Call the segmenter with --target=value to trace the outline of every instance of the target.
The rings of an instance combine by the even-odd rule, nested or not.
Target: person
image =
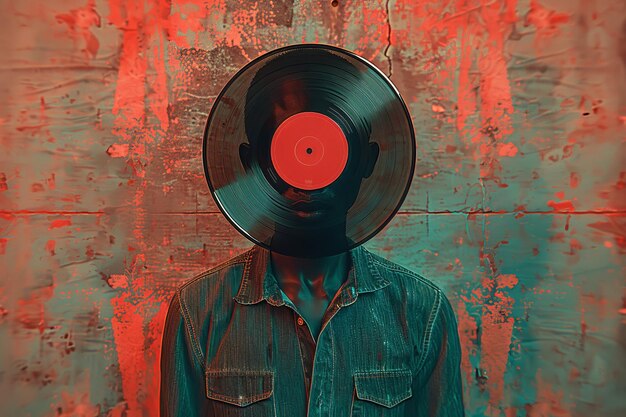
[[[320,191],[298,190],[270,174],[267,179],[285,198],[306,224],[323,224],[324,215],[342,220],[332,228],[307,228],[295,235],[278,224],[269,249],[258,245],[192,278],[177,289],[169,304],[163,336],[161,358],[160,417],[230,416],[235,417],[361,416],[464,417],[460,363],[461,352],[456,319],[450,302],[442,290],[430,280],[359,245],[354,247],[347,240],[345,214],[354,203],[362,180],[371,176],[380,151],[379,143],[369,141],[369,128],[366,123],[353,129],[352,150],[361,156],[348,162],[346,170],[354,175],[342,176]],[[268,149],[272,134],[285,119],[300,112],[325,108],[329,103],[315,103],[314,85],[305,78],[281,82],[267,94],[253,81],[246,97],[246,129],[249,143],[241,143],[238,156],[247,171],[258,160],[269,170]],[[255,79],[264,81],[282,65],[279,59],[260,70]],[[255,99],[267,104],[265,116],[251,104]],[[302,56],[303,63],[317,59],[309,53]]]

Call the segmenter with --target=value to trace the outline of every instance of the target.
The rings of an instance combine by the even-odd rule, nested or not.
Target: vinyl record
[[[207,181],[218,207],[237,230],[256,244],[284,255],[304,257],[330,256],[354,248],[370,239],[390,221],[405,199],[412,179],[415,162],[415,135],[409,112],[399,93],[388,78],[370,62],[347,50],[325,44],[299,44],[276,49],[253,60],[236,73],[219,94],[208,116],[203,145],[203,161]]]

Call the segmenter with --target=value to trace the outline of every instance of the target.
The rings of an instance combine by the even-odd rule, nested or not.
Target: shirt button
[[[298,317],[297,321],[298,325],[302,326],[304,324],[304,320],[300,317]]]

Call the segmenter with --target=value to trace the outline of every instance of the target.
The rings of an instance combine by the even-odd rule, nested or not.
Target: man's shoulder
[[[412,288],[420,288],[433,293],[439,293],[442,291],[440,287],[431,280],[419,273],[391,260],[385,258],[368,250],[375,267],[377,267],[379,273],[392,282],[402,286],[408,286]]]
[[[414,312],[416,317],[428,317],[428,324],[432,324],[436,317],[442,315],[447,317],[454,316],[454,312],[450,299],[439,285],[419,273],[383,257],[370,252],[372,261],[378,268],[380,274],[387,279],[390,283],[389,287],[395,290],[392,293],[410,305],[409,311]],[[452,325],[456,326],[454,320],[451,320]]]
[[[180,296],[198,295],[199,292],[205,293],[210,288],[219,287],[225,283],[224,281],[230,278],[238,282],[241,275],[242,269],[251,253],[253,248],[245,251],[218,264],[208,269],[202,271],[196,274],[181,284],[177,289]],[[211,294],[203,294],[207,296]]]

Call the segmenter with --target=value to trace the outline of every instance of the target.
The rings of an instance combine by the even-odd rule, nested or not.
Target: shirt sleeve
[[[192,341],[181,309],[179,292],[171,299],[166,318],[161,350],[160,417],[188,417],[211,416],[205,408],[206,402],[204,395],[204,388],[203,367],[192,348]]]
[[[438,298],[431,315],[433,319],[430,334],[426,334],[426,355],[412,387],[413,395],[423,399],[424,406],[420,406],[418,410],[411,410],[411,415],[418,417],[465,417],[463,398],[461,371],[461,351],[456,317],[449,301],[443,292],[439,291]]]

